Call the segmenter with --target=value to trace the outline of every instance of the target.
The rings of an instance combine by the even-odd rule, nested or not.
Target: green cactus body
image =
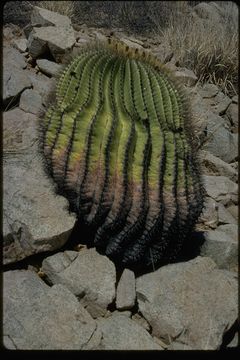
[[[71,210],[75,211],[80,219],[95,232],[94,245],[103,248],[109,257],[116,257],[126,265],[138,263],[156,263],[162,260],[172,259],[176,256],[193,227],[202,209],[203,193],[194,147],[192,143],[188,109],[183,92],[170,73],[153,57],[137,50],[130,49],[119,42],[111,40],[109,45],[100,47],[92,47],[84,51],[69,64],[58,81],[55,104],[51,106],[45,115],[42,128],[43,140],[43,150],[50,172],[62,193],[68,198]]]

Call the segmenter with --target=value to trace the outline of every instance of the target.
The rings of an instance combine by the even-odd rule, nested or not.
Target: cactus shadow
[[[170,261],[166,260],[160,262],[156,264],[152,264],[148,265],[141,263],[127,266],[123,266],[120,256],[113,257],[109,257],[111,261],[115,264],[117,274],[121,274],[124,268],[128,268],[134,272],[136,277],[149,273],[153,272],[159,269],[159,268],[168,264],[171,264],[189,261],[200,255],[202,246],[205,240],[204,236],[204,232],[198,231],[194,231],[188,238],[185,243],[181,251],[175,259]],[[98,253],[102,255],[106,256],[104,249],[104,247],[95,247],[94,242],[95,231],[85,225],[83,221],[77,220],[75,224],[70,237],[68,241],[61,250],[73,249],[80,245],[84,245],[88,248],[95,248]]]

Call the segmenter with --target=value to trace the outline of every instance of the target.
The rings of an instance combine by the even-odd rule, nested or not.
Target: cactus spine
[[[181,89],[168,71],[151,55],[126,47],[122,43],[111,40],[107,46],[89,48],[85,50],[69,64],[61,76],[57,85],[55,105],[51,106],[45,115],[42,128],[44,155],[52,176],[61,192],[68,198],[71,210],[75,211],[80,219],[95,231],[95,245],[103,248],[108,256],[117,257],[126,265],[141,263],[149,264],[174,258],[192,229],[202,209],[202,187],[193,144],[191,138],[191,128],[186,101]]]

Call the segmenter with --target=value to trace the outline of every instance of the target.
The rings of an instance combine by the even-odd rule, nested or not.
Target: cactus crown
[[[56,90],[56,100],[54,105],[50,106],[44,118],[42,129],[44,155],[52,176],[61,192],[68,198],[71,210],[76,212],[79,218],[95,232],[94,244],[105,250],[106,254],[121,261],[126,266],[139,263],[149,264],[174,259],[199,216],[202,206],[202,187],[191,138],[188,110],[184,94],[172,76],[156,58],[142,51],[131,49],[118,41],[110,40],[108,44],[86,48],[80,55],[73,59],[60,76]]]

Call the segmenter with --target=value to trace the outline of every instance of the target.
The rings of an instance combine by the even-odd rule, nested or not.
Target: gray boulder
[[[47,286],[33,271],[19,270],[5,272],[3,276],[4,285],[3,290],[3,325],[4,345],[9,349],[32,350],[79,350],[90,349],[97,345],[100,340],[101,336],[98,335],[98,341],[96,341],[97,331],[97,324],[79,302],[75,296],[65,287],[61,285]],[[95,345],[93,340],[95,337]]]
[[[209,257],[214,260],[220,269],[225,269],[233,271],[237,269],[238,259],[238,248],[237,239],[233,237],[226,232],[222,231],[218,229],[213,231],[211,230],[204,233],[205,241],[201,248],[201,255]]]
[[[70,51],[75,43],[75,39],[74,30],[70,27],[61,27],[50,26],[46,27],[39,27],[41,28],[34,27],[28,38],[28,44],[29,54],[34,58],[36,58],[43,54],[49,49],[54,58],[58,62],[60,62],[61,58],[65,53]]]
[[[102,338],[97,350],[164,350],[158,343],[154,341],[150,334],[143,328],[134,321],[121,314],[114,313],[112,316],[106,319],[101,318],[97,320],[99,326],[102,333]]]
[[[125,310],[126,309],[130,309],[134,306],[135,302],[136,295],[135,284],[135,277],[134,272],[128,269],[124,269],[124,270],[120,279],[117,287],[116,298],[116,305],[117,309]]]
[[[219,7],[216,3],[212,2],[210,4],[203,2],[200,3],[193,7],[194,12],[199,16],[199,18],[206,20],[204,19],[206,19],[210,21],[217,21],[217,22],[221,21],[221,9],[219,9]]]
[[[199,153],[199,157],[201,161],[202,168],[202,172],[206,175],[216,175],[229,177],[228,178],[233,181],[236,182],[236,181],[238,177],[238,173],[236,169],[235,169],[229,164],[217,157],[212,154],[208,151],[201,150]]]
[[[31,88],[32,85],[26,71],[22,71],[27,65],[24,57],[17,49],[9,47],[4,47],[3,50],[3,101],[8,101],[14,98],[16,99],[25,88]]]
[[[221,224],[237,224],[237,221],[232,215],[226,208],[223,204],[219,203],[218,208],[218,223]]]
[[[226,270],[219,270],[211,259],[203,257],[197,257],[191,261],[163,266],[155,272],[140,276],[137,280],[137,296],[140,311],[152,327],[152,335],[158,337],[168,344],[177,341],[196,350],[218,350],[222,342],[222,335],[232,326],[238,315],[238,296],[237,275]]]
[[[81,299],[81,303],[83,304],[93,317],[98,317],[106,314],[108,305],[112,303],[115,297],[115,293],[116,273],[114,264],[105,256],[98,254],[95,249],[83,249],[72,261],[69,257],[68,252],[60,252],[52,256],[45,258],[42,264],[42,270],[47,276],[50,282],[54,284],[60,283],[68,288]]]
[[[37,117],[32,114],[28,114],[18,108],[4,113],[3,120],[3,190],[4,194],[3,201],[3,236],[4,240],[3,253],[3,260],[5,264],[20,260],[30,255],[40,252],[54,250],[60,247],[68,240],[76,220],[75,215],[69,213],[67,209],[68,203],[64,197],[56,195],[52,181],[46,175],[43,166],[42,159],[38,151],[38,141],[39,135],[37,131]]]

